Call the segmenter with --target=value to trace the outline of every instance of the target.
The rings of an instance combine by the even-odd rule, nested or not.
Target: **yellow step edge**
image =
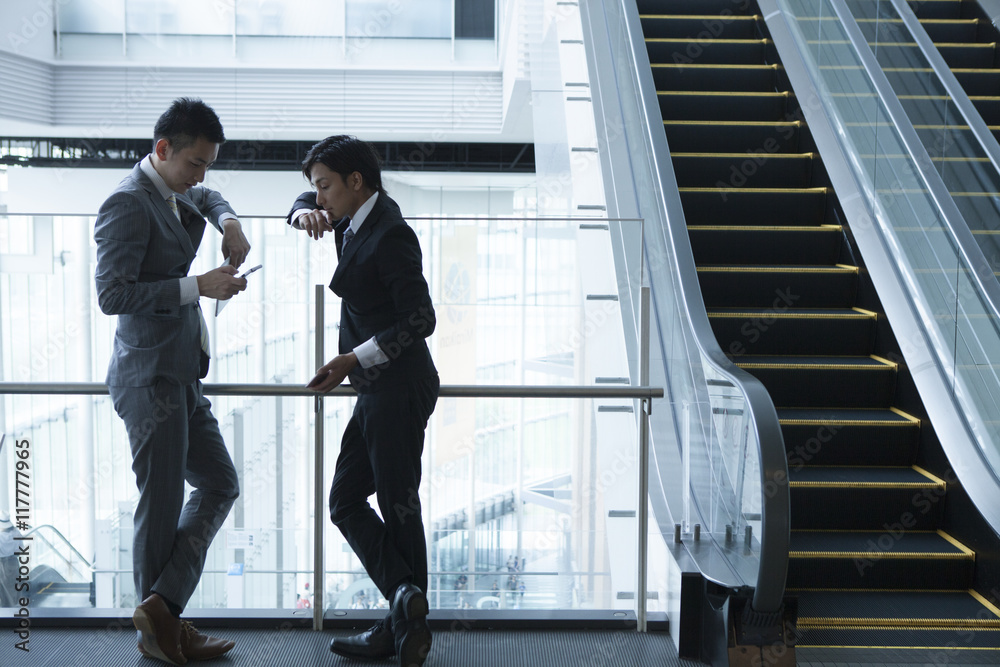
[[[776,312],[766,308],[766,312],[756,312],[758,313],[739,311],[713,311],[708,313],[708,317],[721,319],[726,318],[759,318],[763,316],[769,319],[798,319],[821,320],[838,320],[842,319],[865,320],[872,319],[867,316],[856,313],[824,313],[820,314]]]
[[[967,547],[949,534],[944,531],[939,529],[937,530],[937,534],[967,555],[974,558],[975,554],[972,550]]]
[[[889,409],[896,414],[908,420],[912,423],[919,425],[921,422],[921,420],[898,408],[894,407],[890,407]]]
[[[779,419],[779,424],[785,425],[819,426],[817,425],[856,426],[913,427],[913,423],[901,421],[893,421],[850,419]]]
[[[724,192],[749,192],[761,194],[771,193],[776,194],[803,193],[816,194],[828,194],[830,189],[826,187],[794,188],[734,188],[696,187],[678,187],[679,192],[711,192],[715,193]]]
[[[868,371],[881,372],[894,370],[889,367],[843,363],[839,364],[833,363],[803,364],[785,363],[745,362],[738,357],[733,360],[735,365],[743,369],[764,370],[805,370],[814,371],[819,370]]]
[[[857,629],[904,630],[911,629],[934,630],[974,629],[1000,629],[1000,619],[928,618],[924,619],[916,618],[883,618],[823,617],[805,617],[800,616],[797,620],[797,628],[822,629]]]
[[[972,593],[971,589],[936,589],[930,590],[923,588],[850,588],[828,587],[787,587],[785,591],[806,592],[831,592],[854,593],[950,593]]]
[[[713,96],[736,97],[753,97],[788,98],[793,96],[792,91],[772,91],[768,92],[762,91],[701,91],[675,90],[662,91],[658,90],[656,95],[697,96]]]
[[[640,14],[640,19],[685,19],[704,20],[708,19],[729,21],[734,20],[757,20],[761,18],[761,14],[747,15],[730,15],[724,16],[717,14]]]
[[[824,273],[847,274],[857,273],[857,268],[851,269],[839,267],[783,267],[761,266],[746,265],[744,266],[720,266],[696,267],[697,272],[714,273],[712,272],[725,273]]]
[[[912,465],[912,468],[918,472],[935,481],[936,484],[941,487],[946,487],[947,483],[944,480],[923,468],[916,465]]]
[[[963,553],[912,552],[860,551],[789,551],[788,557],[800,559],[822,559],[839,558],[883,560],[918,560],[922,559],[933,560],[970,560],[970,556]]]
[[[988,647],[955,646],[952,641],[948,646],[934,645],[916,645],[896,646],[890,647],[895,650],[941,651],[949,653],[953,651],[1000,651],[1000,648]],[[797,648],[813,649],[852,649],[883,650],[887,648],[883,645],[836,644],[814,644],[804,643],[800,641],[796,645]]]
[[[730,159],[739,158],[756,157],[782,159],[814,159],[819,155],[813,152],[801,153],[774,153],[762,152],[728,153],[692,152],[672,152],[670,157],[701,158],[723,158]]]
[[[651,63],[651,67],[656,68],[677,68],[681,67],[692,68],[739,69],[756,69],[760,70],[767,69],[776,70],[783,67],[779,64],[722,64],[668,63]]]
[[[876,312],[861,308],[856,306],[851,309],[861,313],[862,313],[873,318],[877,318],[878,314]]]
[[[773,225],[687,225],[688,230],[709,231],[791,231],[818,232],[835,232],[844,230],[841,225],[823,224],[815,226]],[[686,155],[697,155],[695,154],[683,154]]]
[[[978,24],[979,19],[975,18],[971,19],[917,19],[922,24],[930,23],[943,24],[961,24],[965,23],[972,24]],[[896,18],[855,18],[856,22],[861,23],[903,23],[902,19]],[[811,17],[799,17],[795,20],[802,21],[830,21],[841,22],[838,16],[813,16]]]
[[[996,42],[984,43],[975,42],[971,43],[935,42],[935,47],[954,47],[977,48],[977,47],[995,49]],[[887,47],[916,47],[919,45],[915,42],[887,42],[869,41],[868,46]],[[821,45],[825,44],[838,45],[849,45],[853,43],[849,40],[807,40],[807,44],[814,45]]]
[[[969,594],[982,604],[986,608],[1000,618],[1000,609],[975,590],[969,589]]]
[[[745,126],[750,127],[802,127],[806,124],[802,121],[754,121],[710,120],[664,120],[663,125],[675,125],[679,126],[690,125],[726,126],[741,127]]]
[[[686,38],[645,38],[644,41],[648,43],[689,43],[693,42],[703,44],[711,43],[712,44],[720,43],[725,44],[766,44],[772,41],[768,38],[746,39],[735,38],[729,39],[724,39],[711,37],[705,38],[690,37]]]

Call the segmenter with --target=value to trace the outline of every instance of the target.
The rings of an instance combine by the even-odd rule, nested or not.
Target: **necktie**
[[[209,336],[205,320],[199,304],[196,303],[200,326],[200,346],[205,355],[210,358],[210,351]],[[176,200],[175,195],[171,194],[166,200],[171,210],[180,222],[182,220]]]
[[[342,247],[342,255],[346,250],[348,245],[355,235],[352,229],[348,227],[343,236]]]

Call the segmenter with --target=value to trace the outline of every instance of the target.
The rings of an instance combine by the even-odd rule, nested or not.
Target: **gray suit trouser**
[[[239,494],[238,477],[208,400],[202,395],[201,381],[186,385],[174,384],[159,378],[155,385],[143,387],[108,387],[115,409],[124,422],[128,433],[140,500],[135,511],[133,553],[135,586],[140,602],[155,592],[183,608],[191,597],[200,579],[209,547]],[[190,498],[184,503],[185,480],[193,487]]]

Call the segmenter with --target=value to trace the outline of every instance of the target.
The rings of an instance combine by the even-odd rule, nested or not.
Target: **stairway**
[[[945,646],[949,644],[1000,647],[1000,612],[971,589],[976,554],[940,529],[948,483],[915,464],[922,438],[920,420],[894,406],[899,368],[894,361],[878,355],[877,313],[859,306],[860,270],[845,234],[838,203],[755,3],[726,0],[639,0],[638,6],[706,308],[721,348],[740,366],[763,381],[778,410],[788,457],[792,514],[788,593],[798,598],[799,646]]]

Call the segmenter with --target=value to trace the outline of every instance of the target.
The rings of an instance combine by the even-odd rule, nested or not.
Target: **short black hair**
[[[221,145],[225,140],[222,124],[214,110],[200,99],[183,97],[175,100],[167,110],[160,116],[155,125],[153,141],[154,145],[162,138],[167,139],[174,150],[180,150],[194,144],[200,136],[213,143]]]
[[[325,138],[311,147],[304,158],[302,172],[308,180],[311,176],[311,169],[317,163],[321,163],[340,176],[346,182],[347,177],[355,171],[359,172],[366,186],[381,194],[385,193],[382,184],[380,162],[374,147],[368,142],[346,135],[336,135]]]

